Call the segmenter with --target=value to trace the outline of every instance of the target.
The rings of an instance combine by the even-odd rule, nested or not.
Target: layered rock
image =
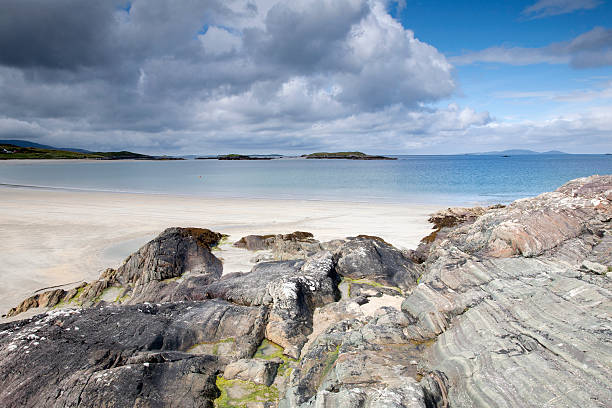
[[[448,210],[432,215],[435,231],[416,252],[402,252],[378,238],[365,235],[322,244],[309,235],[243,239],[245,249],[274,248],[297,259],[258,263],[250,272],[222,275],[221,263],[210,250],[222,236],[207,230],[171,228],[135,253],[117,270],[107,270],[99,280],[67,291],[51,290],[24,301],[20,308],[55,305],[60,308],[30,319],[0,325],[0,406],[106,406],[423,407],[606,407],[612,405],[610,379],[612,289],[607,273],[612,270],[612,175],[574,180],[553,192],[500,207]]]
[[[416,250],[408,250],[408,256],[414,261],[418,263],[422,263],[428,258],[430,250],[434,241],[440,241],[446,238],[448,233],[458,226],[464,226],[472,223],[482,215],[491,210],[504,208],[505,206],[499,204],[487,207],[473,207],[469,208],[459,207],[453,207],[442,210],[432,214],[428,220],[434,227],[434,231],[430,234],[422,239]]]
[[[487,211],[471,224],[457,227],[442,240],[435,242],[425,264],[427,271],[416,288],[401,306],[412,324],[406,330],[413,339],[435,339],[435,344],[425,352],[421,364],[426,370],[443,372],[449,379],[448,395],[450,406],[610,406],[612,392],[607,380],[612,372],[609,357],[612,353],[609,309],[612,305],[612,287],[607,276],[589,273],[582,266],[585,260],[596,260],[608,268],[612,263],[609,250],[612,237],[610,192],[612,188],[612,176],[586,178],[571,182],[554,192],[515,202],[506,208]]]

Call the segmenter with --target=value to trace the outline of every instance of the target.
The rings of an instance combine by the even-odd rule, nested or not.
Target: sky
[[[2,0],[0,19],[0,139],[23,139],[59,147],[75,147],[93,150],[129,150],[152,154],[299,153],[318,151],[360,151],[391,154],[451,154],[509,149],[560,150],[571,153],[612,153],[612,3],[604,0],[449,1],[435,0],[180,0],[87,1],[77,0]]]

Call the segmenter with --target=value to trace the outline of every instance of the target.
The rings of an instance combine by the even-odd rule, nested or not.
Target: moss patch
[[[221,391],[221,395],[214,401],[214,406],[218,408],[246,408],[249,403],[258,402],[271,402],[279,400],[279,393],[277,388],[272,386],[268,387],[250,382],[237,379],[233,380],[226,379],[222,376],[218,376],[216,382],[217,388]]]
[[[220,251],[221,249],[220,247],[221,245],[229,243],[229,236],[224,234],[223,234],[221,239],[217,242],[217,244],[212,247],[211,248],[212,251]]]
[[[122,303],[124,302],[130,297],[129,292],[125,291],[123,292],[121,292],[118,294],[114,301],[116,303]],[[123,295],[121,294],[123,293]]]
[[[277,376],[286,376],[290,375],[293,369],[290,364],[297,362],[298,360],[294,359],[283,354],[283,348],[280,346],[266,339],[264,339],[261,344],[258,348],[252,358],[256,358],[268,360],[279,358],[283,360],[283,363],[278,367]]]
[[[81,286],[83,287],[78,288],[76,293],[72,298],[68,299],[68,301],[67,302],[71,304],[80,304],[80,298],[85,289],[86,286]]]
[[[78,288],[76,293],[70,299],[66,299],[61,301],[51,308],[53,309],[57,309],[68,306],[73,305],[81,305],[81,302],[78,300],[85,289],[85,285],[79,288]]]
[[[123,288],[115,286],[110,286],[104,289],[103,289],[101,293],[92,300],[93,303],[96,304],[103,300],[108,301],[114,301],[114,299],[123,293]],[[113,292],[118,292],[117,295],[113,296]]]
[[[289,357],[283,355],[283,348],[280,346],[266,339],[264,339],[261,344],[258,348],[252,358],[256,358],[270,360],[277,358],[285,359],[289,359]]]
[[[340,345],[338,345],[335,349],[328,353],[324,364],[319,383],[317,387],[318,388],[319,388],[332,368],[338,358],[339,354]]]

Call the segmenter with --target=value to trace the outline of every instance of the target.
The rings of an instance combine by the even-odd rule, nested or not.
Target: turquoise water
[[[456,205],[502,203],[552,190],[571,179],[596,174],[612,174],[612,155],[531,155],[506,157],[494,156],[463,156],[399,156],[397,161],[366,161],[286,159],[266,161],[227,161],[205,160],[171,161],[106,161],[0,162],[0,183],[71,189],[225,197],[266,198],[427,203]]]

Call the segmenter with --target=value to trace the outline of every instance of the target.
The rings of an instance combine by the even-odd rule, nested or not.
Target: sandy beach
[[[9,187],[0,187],[0,251],[2,258],[0,265],[0,310],[2,314],[38,289],[94,279],[107,267],[117,267],[125,257],[169,226],[192,226],[208,228],[229,235],[229,240],[217,255],[225,259],[223,272],[244,271],[249,269],[248,254],[237,254],[230,244],[247,234],[286,233],[298,230],[312,232],[317,240],[328,240],[361,234],[378,235],[399,248],[414,248],[422,237],[430,232],[431,226],[427,221],[428,215],[441,208],[435,206],[293,200],[224,199],[177,196],[52,190]]]

